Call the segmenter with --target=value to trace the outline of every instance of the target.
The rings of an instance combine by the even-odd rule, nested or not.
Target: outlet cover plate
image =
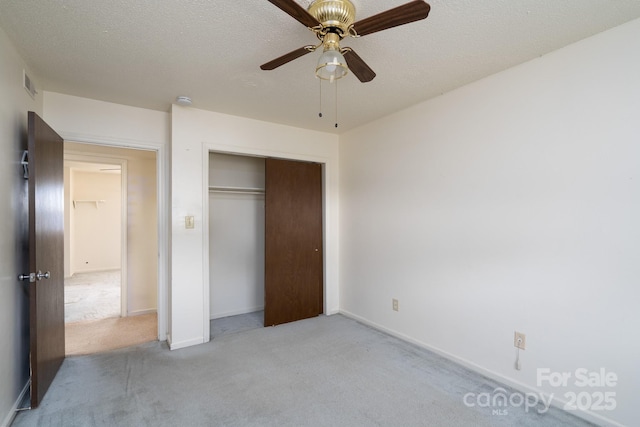
[[[526,346],[526,335],[523,333],[516,331],[515,330],[514,337],[514,345],[515,347],[520,349],[525,350]]]

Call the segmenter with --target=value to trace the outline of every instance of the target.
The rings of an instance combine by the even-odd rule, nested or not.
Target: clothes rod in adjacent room
[[[95,204],[96,208],[98,208],[98,204],[100,203],[104,203],[107,201],[103,200],[73,200],[73,205],[75,209],[78,203],[90,203]]]

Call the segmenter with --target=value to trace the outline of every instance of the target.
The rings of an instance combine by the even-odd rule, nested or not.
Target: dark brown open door
[[[322,209],[322,173],[320,164],[276,159],[266,159],[265,170],[265,298],[264,325],[271,326],[317,316],[323,312],[323,232]]]
[[[63,139],[32,111],[28,113],[29,191],[29,263],[30,273],[35,273],[29,284],[31,383],[31,408],[37,407],[51,384],[63,361],[65,352],[64,317],[64,181],[63,170]]]

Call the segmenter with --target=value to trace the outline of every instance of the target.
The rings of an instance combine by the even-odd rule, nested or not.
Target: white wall
[[[12,419],[19,395],[23,391],[29,376],[28,313],[27,284],[17,281],[17,274],[28,272],[28,213],[27,182],[23,177],[20,162],[22,151],[26,150],[27,112],[31,110],[42,116],[42,97],[39,93],[34,101],[22,87],[23,69],[27,69],[29,75],[38,88],[40,82],[37,76],[31,72],[18,54],[3,30],[0,29],[0,121],[0,194],[2,198],[0,205],[0,287],[2,294],[0,304],[0,426],[6,426]]]
[[[621,424],[636,425],[640,418],[638,364],[640,349],[636,325],[640,325],[640,225],[640,19],[349,132],[340,138],[341,209],[340,221],[341,309],[345,312],[452,357],[476,369],[524,389],[540,389],[562,399],[567,390],[536,385],[536,368],[575,373],[577,367],[595,371],[602,367],[617,374],[620,382],[613,390],[617,395],[617,409],[593,414]],[[527,334],[527,350],[522,352],[522,371],[514,370],[513,330]],[[399,312],[391,311],[391,298],[399,298]]]
[[[208,193],[206,188],[208,181],[208,152],[213,151],[287,158],[294,158],[325,163],[325,241],[327,245],[325,255],[325,313],[330,314],[338,310],[338,288],[337,215],[338,211],[337,136],[328,134],[173,105],[172,114],[172,275],[171,302],[172,320],[171,347],[177,348],[209,341],[208,222],[202,220],[208,216]],[[185,229],[185,216],[195,216],[195,229]]]
[[[86,272],[120,269],[121,263],[121,175],[117,174],[71,170],[70,179],[73,184],[70,207],[73,211],[73,219],[70,223],[73,237],[70,241],[71,248],[69,252],[75,254],[71,261],[71,274]],[[103,201],[97,203],[85,201]]]
[[[168,269],[169,233],[168,224],[169,188],[168,184],[169,170],[168,150],[170,135],[170,117],[168,113],[126,106],[45,91],[44,100],[44,119],[67,141],[78,141],[92,144],[74,144],[72,151],[81,151],[89,154],[108,155],[127,159],[128,169],[128,195],[144,195],[147,200],[142,202],[134,197],[129,202],[129,215],[128,246],[130,254],[138,254],[135,260],[129,259],[128,264],[145,266],[128,272],[128,310],[131,315],[152,311],[157,305],[159,338],[165,340],[168,327]],[[118,150],[117,146],[154,151],[158,157],[138,163],[129,157],[131,150]],[[161,180],[156,182],[155,176],[156,166]],[[153,212],[152,204],[160,207],[158,211]],[[65,150],[72,145],[65,142]],[[158,287],[162,292],[157,294]]]
[[[209,250],[210,314],[211,319],[264,310],[264,270],[265,206],[265,162],[263,158],[215,153],[209,153],[209,185],[214,188],[209,193]],[[246,193],[231,193],[215,191],[218,187],[229,187],[262,190],[262,194]]]
[[[44,114],[47,118],[50,125],[67,140],[73,140],[120,147],[129,147],[147,149],[169,146],[170,137],[170,117],[168,113],[89,99],[53,92],[45,91],[43,103]]]
[[[127,158],[127,179],[128,209],[127,230],[128,270],[127,309],[129,315],[145,314],[156,311],[158,302],[158,220],[157,209],[158,203],[156,190],[157,186],[155,155],[151,158],[131,156]]]

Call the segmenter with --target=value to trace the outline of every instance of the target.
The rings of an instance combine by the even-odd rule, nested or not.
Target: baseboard
[[[212,320],[226,317],[244,314],[251,313],[264,310],[264,306],[259,306],[255,307],[247,308],[243,309],[235,310],[219,313],[212,313],[210,316],[210,320]]]
[[[20,406],[21,402],[23,402],[29,390],[29,381],[28,379],[16,401],[3,421],[0,427],[10,427],[17,414],[17,411]]]
[[[115,267],[113,268],[109,268],[91,269],[78,271],[74,271],[69,278],[73,277],[77,274],[93,273],[110,272],[119,271],[122,269],[119,267]]]
[[[449,360],[481,375],[510,387],[522,393],[534,393],[539,395],[543,395],[546,401],[551,400],[551,405],[562,410],[563,410],[567,402],[554,396],[550,398],[549,394],[544,392],[485,368],[470,361],[459,357],[406,335],[378,324],[367,319],[345,310],[339,310],[340,314],[350,318],[380,331],[433,352]],[[577,417],[600,426],[617,427],[625,427],[624,425],[605,417],[591,411],[582,410],[566,411]]]
[[[168,342],[170,350],[175,350],[205,343],[205,342],[202,337],[197,337],[199,338],[194,338],[187,340],[182,341],[175,343],[170,341],[169,337],[167,341]]]
[[[133,311],[128,314],[128,316],[137,316],[142,315],[158,313],[156,308],[148,308],[150,309],[137,310]]]

